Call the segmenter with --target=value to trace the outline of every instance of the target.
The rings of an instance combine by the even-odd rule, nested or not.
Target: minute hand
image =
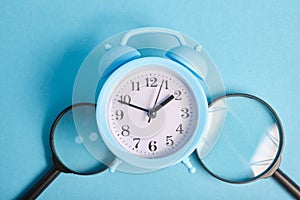
[[[120,101],[117,101],[123,104],[127,105],[134,108],[144,111],[148,113],[150,111],[147,109],[143,108],[136,105],[132,104],[122,101],[118,100]]]
[[[153,110],[157,112],[159,110],[168,103],[175,98],[174,97],[172,94],[171,96],[170,96],[158,105],[153,109]]]

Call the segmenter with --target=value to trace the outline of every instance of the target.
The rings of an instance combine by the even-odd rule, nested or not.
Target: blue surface
[[[76,72],[85,57],[93,47],[106,38],[121,31],[147,26],[155,26],[171,28],[188,35],[201,43],[218,66],[228,92],[245,92],[257,95],[271,104],[281,117],[286,133],[281,168],[300,185],[299,157],[300,145],[300,103],[300,70],[299,66],[300,44],[300,2],[295,0],[279,1],[236,1],[232,0],[206,3],[195,0],[165,2],[156,0],[148,1],[68,1],[59,1],[55,0],[46,2],[29,0],[25,2],[2,0],[0,6],[0,90],[1,94],[0,123],[1,130],[0,139],[0,199],[12,199],[17,197],[52,165],[48,139],[50,126],[55,117],[60,111],[71,103],[72,87]],[[224,183],[210,176],[196,160],[192,159],[197,169],[196,175],[188,174],[186,169],[180,164],[157,172],[142,175],[119,173],[113,174],[107,173],[85,177],[61,174],[39,198],[42,199],[186,199],[292,199],[289,195],[271,178],[244,185],[235,185]]]

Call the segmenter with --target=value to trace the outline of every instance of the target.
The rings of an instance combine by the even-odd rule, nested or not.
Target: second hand
[[[154,109],[155,109],[159,96],[163,85],[164,80],[163,79],[159,89],[155,102],[153,108],[149,110],[149,116],[148,123],[150,123],[152,114],[156,112]]]

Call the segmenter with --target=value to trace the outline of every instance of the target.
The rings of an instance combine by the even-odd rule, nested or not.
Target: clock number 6
[[[130,135],[129,126],[127,125],[123,125],[122,128],[122,132],[120,133],[124,136],[129,136]]]
[[[156,151],[157,149],[156,143],[158,142],[154,141],[150,141],[149,145],[148,146],[149,150],[152,152]]]

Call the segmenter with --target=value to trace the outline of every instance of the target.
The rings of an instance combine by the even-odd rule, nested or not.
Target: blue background
[[[75,0],[57,1],[16,1],[0,0],[0,124],[0,199],[12,199],[17,197],[52,166],[48,139],[50,126],[55,117],[60,111],[71,103],[73,81],[83,59],[97,44],[113,34],[130,29],[147,26],[157,26],[175,29],[199,41],[208,52],[217,65],[223,77],[226,89],[230,92],[247,92],[263,98],[275,108],[283,121],[286,133],[281,168],[300,184],[299,158],[300,146],[300,92],[300,1],[295,0],[277,1],[239,1],[231,0],[214,2],[193,0],[161,1],[156,0],[146,1],[129,1],[125,0],[115,1],[83,1]],[[271,178],[244,185],[234,185],[222,182],[209,175],[195,158],[191,160],[196,166],[198,172],[192,176],[181,164],[156,172],[143,175],[119,173],[112,174],[107,171],[101,174],[86,177],[67,174],[61,174],[40,197],[40,199],[239,199],[290,199],[291,197]]]

